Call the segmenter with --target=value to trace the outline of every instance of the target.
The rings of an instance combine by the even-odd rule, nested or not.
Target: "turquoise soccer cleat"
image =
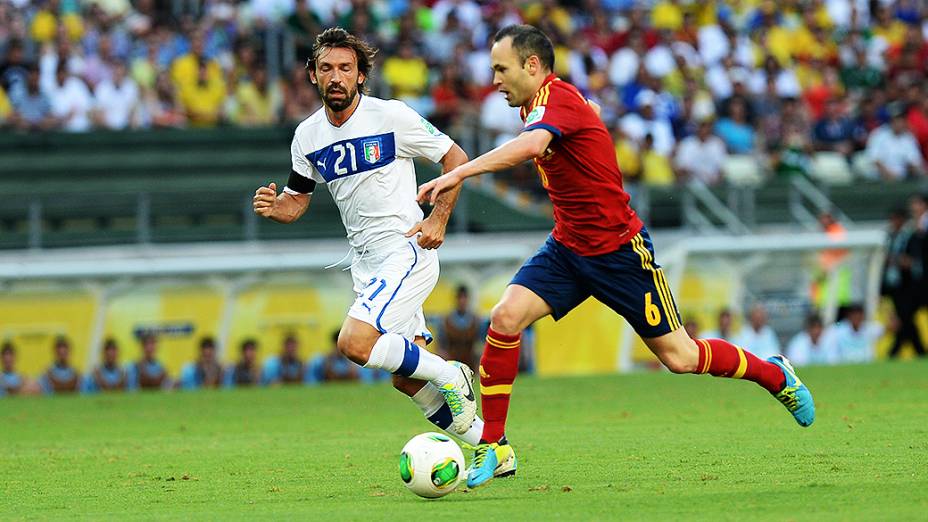
[[[815,408],[812,395],[807,386],[801,382],[787,358],[781,355],[775,355],[766,360],[777,365],[783,371],[785,378],[785,387],[773,396],[786,407],[800,426],[807,427],[812,425],[815,419]]]
[[[493,478],[511,477],[517,473],[518,463],[513,447],[504,439],[499,444],[482,444],[475,447],[468,444],[463,444],[464,448],[475,450],[475,456],[468,471],[468,487],[474,488],[484,484]],[[481,445],[487,448],[483,454],[487,456],[478,459],[477,453],[481,452]],[[485,470],[493,469],[491,477],[487,478]],[[495,454],[495,468],[493,464],[491,454]],[[480,470],[475,470],[477,462],[480,462]],[[475,477],[472,481],[471,476]]]
[[[475,488],[485,484],[494,478],[494,474],[499,463],[496,449],[500,446],[496,443],[481,443],[476,447],[474,457],[471,466],[468,470],[467,483],[467,488]]]

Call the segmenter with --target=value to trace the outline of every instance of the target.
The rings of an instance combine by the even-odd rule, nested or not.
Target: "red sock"
[[[520,345],[520,334],[512,335],[501,334],[490,328],[486,338],[486,342],[479,369],[484,426],[481,438],[483,442],[497,442],[503,437],[513,383],[518,372],[518,368]]]
[[[777,365],[760,359],[749,352],[722,339],[695,339],[699,350],[699,356],[696,373],[701,374],[708,373],[714,376],[749,380],[755,382],[772,393],[778,393],[785,386],[785,377],[781,369]]]

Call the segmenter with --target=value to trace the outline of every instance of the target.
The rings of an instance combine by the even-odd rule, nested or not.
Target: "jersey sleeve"
[[[394,112],[395,122],[395,139],[397,156],[410,158],[423,157],[437,163],[441,160],[450,149],[454,142],[430,123],[430,122],[404,103],[397,102],[398,110]]]
[[[538,93],[532,103],[532,107],[526,115],[523,132],[538,129],[544,129],[550,132],[557,138],[569,136],[581,129],[584,125],[585,119],[595,114],[581,94],[567,87],[558,85],[558,82],[551,82],[544,86]]]
[[[318,174],[307,158],[303,153],[300,144],[296,135],[295,135],[291,144],[291,171],[287,186],[284,187],[284,191],[291,194],[307,194],[312,193],[316,183],[324,183],[324,179]]]

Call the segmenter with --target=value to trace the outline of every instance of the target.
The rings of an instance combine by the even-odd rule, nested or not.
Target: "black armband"
[[[312,194],[315,188],[317,183],[313,180],[305,177],[292,170],[291,172],[286,186],[293,191],[304,194]]]

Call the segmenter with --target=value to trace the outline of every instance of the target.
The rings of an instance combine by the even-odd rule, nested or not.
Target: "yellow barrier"
[[[56,288],[52,290],[26,291],[14,291],[0,296],[0,339],[12,341],[17,349],[18,359],[17,370],[27,376],[35,376],[45,371],[53,361],[53,343],[56,336],[63,335],[71,341],[71,364],[83,371],[88,354],[97,307],[95,297],[89,292],[79,288],[67,289]]]
[[[137,337],[140,333],[151,332],[158,336],[158,357],[172,377],[178,375],[184,364],[196,358],[198,341],[204,336],[216,336],[220,328],[220,320],[225,300],[223,292],[220,288],[197,284],[150,284],[110,298],[107,303],[105,337],[112,337],[118,342],[121,350],[120,359],[123,363],[138,360],[141,354],[141,347]]]
[[[120,345],[122,363],[140,358],[139,333],[152,331],[159,336],[159,356],[171,375],[176,376],[184,364],[196,359],[199,340],[208,335],[220,341],[223,330],[227,332],[222,361],[229,364],[239,359],[239,344],[248,337],[259,341],[259,359],[279,353],[285,335],[296,334],[300,344],[300,353],[305,359],[332,350],[331,333],[339,328],[354,297],[347,274],[276,274],[239,288],[227,283],[212,285],[192,282],[152,282],[109,296],[103,309],[102,338],[114,337]],[[92,290],[57,285],[50,288],[35,287],[12,291],[0,296],[0,340],[10,340],[18,347],[18,370],[29,376],[37,376],[52,363],[52,339],[61,334],[72,341],[72,364],[84,373],[90,361],[98,360],[100,346],[90,346],[98,319],[98,298]],[[542,375],[601,373],[615,371],[619,344],[627,323],[608,308],[591,298],[558,323],[547,317],[534,326],[536,369]],[[684,276],[676,297],[678,306],[687,317],[695,318],[703,331],[714,328],[718,309],[730,302],[735,288],[729,279],[695,267]],[[435,321],[453,310],[458,282],[475,279],[450,269],[425,304],[426,315]],[[484,277],[473,289],[475,310],[485,318],[502,295],[514,271],[511,267]],[[632,356],[634,362],[656,362],[646,347],[635,338]],[[928,311],[922,310],[916,318],[924,339],[928,339]],[[885,357],[892,336],[888,333],[878,346],[878,356]],[[884,301],[877,319],[887,324],[891,305]],[[440,335],[440,324],[429,324],[434,334]]]

